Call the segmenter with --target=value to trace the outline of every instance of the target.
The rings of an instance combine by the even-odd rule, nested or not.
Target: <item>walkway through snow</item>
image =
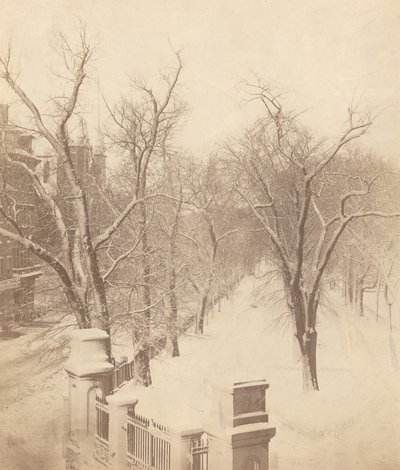
[[[136,389],[139,399],[138,412],[155,418],[164,424],[177,428],[205,428],[210,432],[229,433],[231,422],[232,384],[237,381],[265,378],[269,381],[268,401],[271,424],[277,427],[277,436],[270,442],[271,470],[398,470],[400,466],[400,394],[399,373],[394,371],[387,329],[370,321],[362,320],[347,312],[339,298],[331,293],[329,307],[320,315],[319,328],[318,365],[321,393],[303,394],[301,390],[301,373],[295,357],[291,332],[270,328],[280,312],[273,302],[259,301],[253,296],[254,280],[244,279],[233,299],[223,303],[221,312],[215,312],[206,329],[206,336],[199,338],[189,334],[180,340],[181,357],[172,359],[163,355],[152,362],[153,386],[149,389]],[[61,456],[62,392],[66,381],[63,374],[48,378],[41,374],[36,378],[33,364],[3,356],[3,385],[15,397],[21,398],[2,410],[0,468],[10,470],[57,470],[63,468]],[[393,337],[392,344],[400,346],[399,334]],[[11,367],[18,367],[13,380]],[[20,381],[21,374],[25,374],[26,380]],[[14,344],[24,343],[20,337]]]
[[[181,340],[181,357],[173,359],[163,356],[152,363],[154,384],[150,389],[139,391],[138,411],[179,428],[204,428],[210,432],[229,433],[231,422],[231,392],[233,382],[262,378],[266,378],[270,385],[268,396],[270,420],[277,428],[277,434],[271,443],[271,470],[355,470],[400,469],[400,447],[397,440],[400,435],[400,392],[399,375],[394,371],[390,353],[388,332],[380,325],[360,319],[347,312],[338,296],[331,292],[330,302],[320,315],[319,330],[318,363],[321,392],[304,394],[301,389],[301,373],[294,349],[291,331],[276,330],[271,327],[280,312],[272,302],[259,302],[253,296],[254,280],[246,279],[241,284],[233,300],[224,302],[221,313],[215,312],[203,338],[188,336]]]
[[[41,338],[42,329],[25,327],[21,329],[24,334],[17,339],[0,342],[0,416],[1,420],[0,429],[0,470],[61,470],[65,468],[65,463],[62,458],[61,453],[62,420],[63,406],[62,395],[66,385],[66,378],[61,369],[61,358],[52,356],[43,357],[43,351],[37,349],[42,344],[42,340],[31,343],[37,335]]]

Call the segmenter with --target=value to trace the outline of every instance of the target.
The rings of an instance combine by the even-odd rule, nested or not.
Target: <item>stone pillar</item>
[[[203,433],[203,429],[194,429],[196,430],[185,431],[180,433],[180,439],[176,441],[175,456],[176,466],[171,468],[176,468],[180,470],[191,470],[193,467],[193,461],[191,451],[191,446],[193,438],[194,439],[198,440]]]
[[[215,468],[219,470],[232,470],[232,448],[230,440],[225,436],[217,436],[209,435],[209,469],[214,469]]]
[[[268,421],[268,415],[266,411],[266,390],[269,386],[264,379],[259,381],[245,382],[234,384],[233,397],[233,427],[232,440],[233,470],[268,470],[269,466],[269,442],[276,433],[276,429],[269,426]]]
[[[90,414],[95,412],[95,389],[100,386],[100,379],[111,372],[114,368],[112,364],[108,362],[107,349],[109,338],[108,334],[102,330],[93,328],[73,331],[70,335],[71,341],[71,351],[69,359],[64,367],[68,375],[68,384],[69,410],[65,410],[65,414],[70,417],[70,423],[65,425],[70,431],[70,438],[77,444],[86,439],[89,431],[89,418]]]
[[[112,470],[123,470],[127,469],[127,428],[126,426],[128,410],[134,408],[139,400],[132,395],[132,392],[124,393],[120,392],[114,395],[107,396],[107,401],[109,405],[109,445],[110,465]]]

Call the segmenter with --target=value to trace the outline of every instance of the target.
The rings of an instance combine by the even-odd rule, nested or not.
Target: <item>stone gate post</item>
[[[127,428],[126,426],[128,410],[134,408],[139,400],[133,396],[131,390],[127,393],[119,393],[107,396],[107,401],[109,405],[109,448],[111,457],[110,462],[112,470],[125,470],[128,468],[127,461]]]
[[[100,385],[100,378],[109,374],[114,368],[112,364],[108,362],[107,351],[107,345],[109,340],[109,336],[105,331],[94,328],[73,331],[70,335],[71,341],[71,351],[70,356],[64,367],[68,375],[68,400],[67,405],[68,409],[66,414],[69,418],[69,423],[64,427],[70,431],[69,438],[77,444],[86,439],[92,428],[91,424],[93,420],[95,411],[95,400],[96,390]]]
[[[276,428],[270,427],[268,423],[268,415],[266,411],[266,391],[268,385],[264,379],[259,381],[234,383],[233,396],[233,429],[232,438],[233,470],[268,470],[269,466],[269,442],[274,436],[276,432]]]

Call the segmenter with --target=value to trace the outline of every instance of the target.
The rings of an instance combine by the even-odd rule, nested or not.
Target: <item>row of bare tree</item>
[[[168,340],[173,356],[179,355],[178,335],[194,318],[196,331],[202,335],[207,314],[212,305],[229,292],[254,256],[247,259],[235,243],[239,238],[240,212],[220,178],[214,160],[197,164],[174,145],[174,137],[185,106],[178,98],[177,88],[182,68],[180,57],[176,53],[176,65],[169,74],[164,74],[157,91],[142,83],[131,81],[131,95],[122,97],[116,105],[108,105],[109,119],[103,134],[109,144],[109,151],[117,155],[118,161],[105,187],[88,173],[87,154],[78,152],[70,131],[84,106],[84,91],[88,84],[88,72],[93,50],[83,29],[75,47],[63,38],[61,52],[68,77],[63,85],[69,91],[57,93],[50,101],[50,108],[43,111],[25,91],[13,68],[11,50],[0,59],[2,78],[32,115],[30,121],[16,128],[27,130],[48,147],[45,157],[26,158],[16,142],[9,138],[9,129],[2,128],[1,153],[3,178],[0,234],[31,251],[57,274],[68,304],[80,328],[99,327],[113,335],[131,334],[135,359],[135,377],[145,385],[151,384],[150,359],[154,348]],[[38,224],[34,227],[24,225],[19,215],[22,202],[18,197],[19,178],[9,179],[6,174],[24,175],[24,182],[36,193],[35,212]]]
[[[179,355],[178,335],[194,319],[197,334],[203,333],[208,311],[224,296],[230,293],[241,276],[252,271],[262,257],[280,273],[302,359],[303,381],[305,389],[318,389],[317,366],[317,315],[326,274],[343,272],[343,267],[333,253],[353,254],[352,242],[370,261],[359,272],[358,297],[369,284],[372,258],[385,286],[391,286],[389,280],[397,254],[397,242],[376,232],[378,226],[383,233],[398,230],[399,202],[394,195],[399,176],[389,163],[367,156],[355,148],[354,141],[361,138],[373,123],[371,118],[350,110],[346,130],[332,144],[319,140],[291,113],[284,110],[280,96],[261,83],[250,86],[252,99],[261,104],[265,114],[240,136],[223,145],[217,154],[202,161],[196,161],[175,145],[185,107],[178,94],[182,68],[180,56],[176,53],[176,66],[164,76],[156,89],[133,79],[130,93],[114,105],[107,104],[109,119],[102,132],[110,152],[118,157],[118,163],[110,173],[106,187],[83,179],[68,130],[84,105],[84,90],[90,83],[87,79],[93,49],[83,29],[76,47],[64,40],[61,52],[69,79],[63,85],[69,91],[57,93],[50,101],[50,108],[43,111],[25,91],[13,68],[10,49],[0,60],[0,76],[30,112],[29,130],[50,149],[45,159],[55,159],[57,172],[61,165],[67,182],[61,189],[40,173],[42,166],[33,167],[15,156],[6,139],[2,137],[1,158],[7,167],[17,169],[28,178],[37,195],[49,237],[32,235],[17,221],[15,192],[3,182],[0,235],[14,241],[31,251],[57,274],[79,328],[98,326],[114,336],[130,334],[134,350],[136,379],[147,386],[151,383],[150,360],[153,350],[166,341],[173,356]]]
[[[346,129],[333,143],[317,139],[293,114],[284,110],[280,96],[262,83],[251,86],[253,98],[265,108],[265,114],[238,139],[227,146],[224,152],[229,172],[233,172],[237,191],[251,209],[265,238],[269,261],[279,272],[284,286],[286,302],[293,324],[302,359],[303,383],[305,389],[319,389],[317,373],[317,334],[318,312],[325,282],[334,271],[339,278],[343,273],[340,269],[348,243],[356,244],[371,261],[375,257],[375,266],[383,278],[389,280],[394,263],[398,261],[397,253],[400,210],[398,194],[399,174],[392,164],[360,151],[355,144],[368,130],[372,124],[372,117],[350,108]],[[370,268],[366,265],[360,276],[360,296],[367,285],[367,275]]]

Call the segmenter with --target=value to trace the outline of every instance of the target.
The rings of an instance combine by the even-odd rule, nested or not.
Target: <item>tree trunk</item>
[[[358,299],[358,307],[359,315],[362,317],[364,317],[364,301],[363,303],[364,295],[364,289],[362,286],[359,288]]]
[[[110,320],[104,281],[100,272],[97,254],[93,245],[93,241],[90,226],[90,218],[87,197],[87,195],[82,187],[75,167],[72,161],[67,135],[64,128],[59,128],[59,134],[64,150],[64,167],[74,198],[73,198],[75,217],[77,224],[79,239],[84,256],[88,276],[90,281],[96,314],[95,323],[98,323],[99,327],[107,332],[110,337],[111,329]],[[109,338],[107,345],[107,354],[110,361],[112,354],[111,347],[111,339]]]
[[[151,270],[149,262],[149,248],[147,234],[147,217],[145,204],[141,202],[140,206],[142,234],[141,243],[143,253],[141,259],[143,275],[143,284],[140,290],[141,302],[145,310],[142,314],[141,328],[139,330],[135,324],[134,333],[134,349],[139,343],[140,347],[135,356],[134,373],[136,382],[148,387],[152,383],[150,369],[150,333],[151,311],[151,290],[150,286]]]
[[[169,275],[169,289],[170,293],[169,297],[170,309],[168,333],[172,351],[172,357],[178,357],[180,354],[178,340],[178,326],[177,322],[178,316],[178,301],[176,293],[177,282],[176,265],[177,237],[179,224],[179,220],[182,206],[182,200],[180,200],[176,207],[175,217],[170,236],[169,262],[170,266],[168,271]]]
[[[341,294],[342,298],[346,299],[346,284],[345,275],[342,280],[341,287]]]
[[[347,258],[345,257],[343,262],[344,264],[343,268],[342,281],[342,297],[344,298],[345,304],[346,306],[347,304],[347,293],[348,289],[347,284],[348,284],[347,275]]]
[[[377,284],[376,299],[376,322],[380,321],[379,320],[379,313],[380,295],[380,281],[379,279]]]
[[[207,305],[208,296],[209,292],[209,288],[206,288],[205,293],[204,293],[201,301],[200,310],[198,318],[198,325],[197,330],[198,334],[203,334],[204,332],[204,321]]]
[[[289,307],[293,315],[295,335],[299,345],[301,357],[303,384],[303,389],[306,391],[314,390],[318,391],[319,387],[317,373],[317,364],[316,360],[317,344],[317,332],[315,327],[318,304],[318,299],[316,294],[309,295],[307,304],[304,303],[304,296],[298,286],[293,287],[289,285],[290,291],[290,300]]]
[[[94,302],[96,311],[97,323],[99,323],[100,328],[106,331],[109,336],[106,346],[106,351],[110,362],[112,357],[111,334],[111,327],[105,284],[100,271],[97,257],[92,245],[90,242],[90,247],[88,255],[90,259],[88,266],[91,270],[90,275],[92,289]]]
[[[348,304],[353,307],[354,297],[354,272],[353,265],[351,260],[349,260],[348,282]]]
[[[207,219],[208,225],[210,238],[212,243],[213,250],[210,262],[210,269],[209,274],[206,285],[201,302],[200,311],[198,316],[196,320],[196,334],[204,334],[204,320],[207,308],[208,299],[214,277],[214,266],[217,254],[218,246],[218,241],[215,233],[213,224],[209,218]]]
[[[345,281],[346,285],[345,294],[345,301],[346,305],[351,306],[353,305],[354,299],[354,271],[353,264],[351,260],[352,259],[348,259],[346,265]]]
[[[101,329],[105,330],[110,336],[111,330],[110,319],[109,315],[105,284],[100,272],[97,257],[92,246],[88,255],[91,259],[88,265],[91,269],[90,276],[94,302],[98,319]]]
[[[136,384],[143,385],[146,387],[151,385],[151,381],[150,366],[149,362],[150,360],[150,352],[147,344],[147,347],[143,347],[135,354],[134,367],[134,381]]]
[[[385,301],[388,307],[389,325],[390,332],[394,331],[393,330],[392,317],[392,304],[389,300],[388,284],[386,282],[385,284],[384,291],[384,295]]]
[[[178,327],[177,323],[178,311],[178,306],[176,292],[175,293],[176,285],[176,273],[173,267],[170,274],[170,282],[169,286],[170,292],[169,298],[170,304],[170,312],[168,332],[172,348],[172,357],[177,357],[180,355],[178,341]]]
[[[360,283],[356,275],[354,275],[353,282],[353,303],[352,305],[355,312],[359,311],[358,310],[358,301],[360,290]]]
[[[389,284],[385,283],[384,290],[384,296],[386,304],[389,305],[389,300],[388,285]]]
[[[319,387],[317,375],[316,353],[317,341],[317,332],[314,330],[305,334],[301,339],[297,338],[299,342],[301,354],[302,371],[303,383],[303,389],[306,391],[314,390],[318,391]]]

